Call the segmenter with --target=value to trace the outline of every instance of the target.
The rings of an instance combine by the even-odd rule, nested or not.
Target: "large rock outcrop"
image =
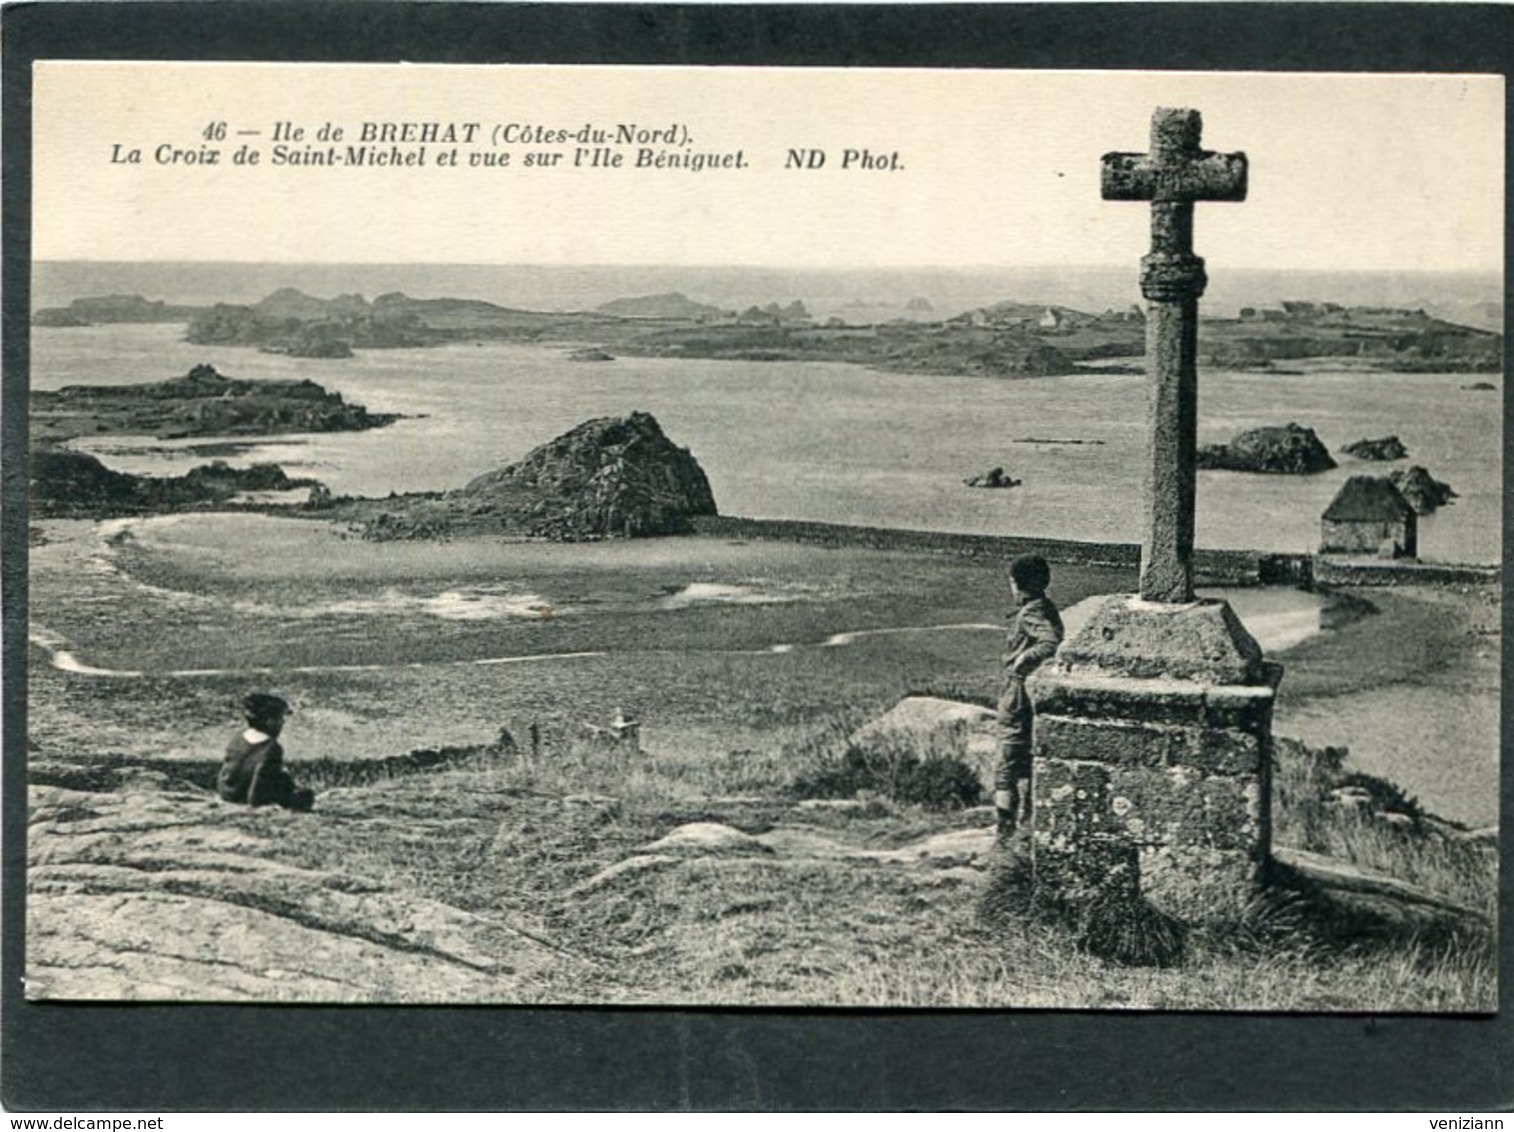
[[[187,321],[198,313],[200,308],[183,305],[171,305],[162,300],[149,300],[138,294],[115,294],[74,299],[68,307],[42,308],[33,315],[33,324],[39,326],[83,326],[112,323],[155,323]]]
[[[457,495],[462,508],[473,513],[525,506],[522,518],[532,535],[563,541],[676,534],[688,530],[690,517],[718,513],[706,475],[689,450],[672,444],[651,414],[635,411],[627,417],[592,419],[530,452],[522,461],[475,478]]]
[[[597,309],[600,313],[622,318],[677,319],[706,320],[724,317],[725,313],[721,308],[692,300],[679,291],[618,299],[600,305]]]
[[[1290,423],[1284,426],[1266,426],[1239,432],[1229,444],[1207,445],[1199,449],[1196,457],[1200,469],[1216,469],[1275,474],[1311,474],[1337,467],[1336,462],[1312,429]]]
[[[418,347],[464,338],[534,341],[567,330],[575,340],[617,324],[619,320],[585,313],[522,311],[475,299],[417,299],[395,291],[369,301],[359,294],[343,294],[331,299],[316,298],[293,288],[282,288],[253,305],[218,304],[196,311],[186,330],[187,341],[202,344],[253,346],[268,352],[310,357],[346,357],[355,349]]]
[[[851,745],[864,748],[897,746],[949,753],[969,766],[979,778],[985,796],[992,795],[1001,739],[995,710],[984,705],[932,696],[918,695],[901,698],[891,709],[852,732],[847,739]]]
[[[591,419],[530,452],[523,460],[483,474],[441,498],[417,496],[388,501],[380,513],[367,512],[363,534],[375,540],[438,538],[471,534],[490,534],[568,542],[687,533],[691,518],[718,514],[706,474],[689,451],[669,441],[652,415],[635,411],[628,416]]]
[[[1431,514],[1441,506],[1450,502],[1457,494],[1449,484],[1436,480],[1423,466],[1414,465],[1406,469],[1393,472],[1389,477],[1400,492],[1419,515]]]
[[[186,329],[186,340],[198,344],[247,345],[292,356],[322,358],[350,358],[353,347],[407,347],[427,344],[432,340],[413,313],[379,303],[370,304],[360,294],[341,295],[329,300],[315,298],[293,288],[279,289],[253,306],[221,304],[195,312]]]

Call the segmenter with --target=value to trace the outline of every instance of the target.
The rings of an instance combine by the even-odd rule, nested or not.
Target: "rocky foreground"
[[[382,879],[345,868],[311,869],[280,860],[295,822],[316,820],[277,810],[253,810],[225,805],[205,790],[174,783],[160,774],[140,771],[109,792],[40,787],[32,790],[29,840],[28,960],[27,993],[30,998],[302,1001],[481,1001],[520,996],[531,973],[556,959],[549,948],[523,937],[497,936],[486,952],[481,942],[491,925],[446,903],[388,889]],[[327,795],[322,823],[339,825],[344,819],[342,798]]]
[[[1454,951],[1490,933],[1483,915],[1416,885],[1304,845],[1275,848],[1279,894],[1244,931],[1259,954],[1248,960],[1231,925],[1167,975],[1127,975],[1077,951],[1069,938],[1002,909],[1016,854],[995,847],[988,808],[934,809],[897,803],[870,790],[820,798],[782,791],[717,797],[656,788],[660,761],[648,751],[572,750],[535,766],[525,753],[498,744],[425,769],[323,784],[313,815],[224,804],[204,784],[205,768],[33,761],[29,826],[27,996],[34,999],[355,1002],[625,1002],[1200,1007],[1477,1009],[1456,972],[1416,970],[1406,988],[1374,984],[1368,998],[1349,980],[1377,978],[1348,961],[1331,975],[1329,933],[1349,932],[1348,953],[1381,946],[1391,967],[1417,942]],[[849,737],[855,750],[952,739],[979,776],[993,752],[992,713],[970,704],[913,696]],[[1369,838],[1445,838],[1451,831],[1410,830],[1420,819],[1382,811],[1359,783],[1332,787],[1325,822],[1383,824]],[[606,792],[587,792],[562,775],[575,765]],[[1460,835],[1431,851],[1487,854]]]
[[[662,836],[617,837],[618,799],[595,795],[548,796],[499,786],[487,773],[447,772],[321,792],[316,813],[307,815],[224,804],[203,788],[140,768],[121,772],[113,789],[33,786],[29,832],[27,995],[33,999],[218,1000],[341,1002],[530,1002],[636,998],[641,965],[693,944],[697,922],[655,939],[636,921],[663,903],[647,889],[686,886],[690,907],[719,900],[727,927],[755,932],[767,902],[743,902],[741,877],[754,869],[793,877],[813,872],[831,885],[886,891],[895,923],[911,902],[937,902],[954,892],[960,918],[981,885],[992,836],[985,825],[882,848],[836,830],[833,805],[748,806],[745,831],[719,821],[665,821]],[[752,966],[775,997],[841,957],[803,946],[779,948]],[[865,931],[876,910],[865,902],[852,910],[825,905],[832,929]],[[622,929],[587,946],[576,920],[621,919]],[[440,872],[430,844],[460,851],[456,873]],[[665,989],[669,998],[720,999],[720,989]],[[743,957],[742,940],[732,938],[732,965]],[[539,868],[542,855],[559,858],[552,869]],[[770,818],[786,813],[791,824],[775,827]],[[745,981],[732,967],[726,981]]]

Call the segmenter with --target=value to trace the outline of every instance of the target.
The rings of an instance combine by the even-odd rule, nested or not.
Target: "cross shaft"
[[[1193,601],[1192,567],[1196,494],[1197,354],[1198,300],[1207,284],[1203,260],[1193,253],[1193,206],[1196,201],[1241,201],[1247,191],[1247,161],[1244,154],[1219,154],[1200,148],[1201,116],[1196,110],[1158,108],[1152,116],[1150,153],[1107,153],[1102,160],[1102,197],[1108,200],[1151,201],[1151,249],[1141,262],[1141,289],[1147,301],[1148,445],[1145,473],[1145,529],[1142,544],[1140,595],[1149,602],[1182,603]]]

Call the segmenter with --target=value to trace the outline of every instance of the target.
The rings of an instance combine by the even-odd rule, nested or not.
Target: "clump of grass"
[[[984,930],[995,930],[1033,917],[1035,913],[1035,887],[1032,855],[1028,837],[1020,836],[1000,845],[989,862],[985,887],[977,905],[977,921]]]
[[[1252,959],[1286,952],[1312,956],[1321,950],[1311,927],[1312,910],[1306,898],[1296,890],[1280,885],[1269,884],[1261,888],[1239,913],[1221,920],[1200,925],[1193,938],[1210,954]]]
[[[1184,924],[1157,908],[1138,894],[1110,891],[1101,894],[1078,911],[1076,933],[1079,943],[1091,954],[1123,966],[1173,967],[1179,964],[1184,956],[1188,931]]]
[[[797,797],[832,799],[875,793],[900,803],[918,805],[933,809],[963,808],[978,804],[982,795],[981,784],[975,772],[957,759],[939,758],[924,759],[850,746],[842,757],[840,765],[824,769],[797,782],[793,790]]]
[[[979,804],[982,799],[982,784],[976,772],[959,758],[930,748],[929,744],[908,733],[876,737],[864,743],[848,739],[838,757],[797,778],[791,792],[801,798],[849,798],[873,793],[899,803],[935,809],[960,809]]]
[[[487,746],[472,746],[414,750],[403,754],[380,759],[346,760],[325,757],[302,760],[292,768],[302,783],[318,790],[362,785],[408,775],[463,765],[472,765],[482,756],[487,756],[494,749]]]
[[[1068,902],[1037,886],[1028,837],[1018,836],[1001,845],[989,869],[988,883],[978,905],[978,922],[986,928],[1000,928],[1015,922],[1035,921],[1060,931],[1088,954],[1121,966],[1173,967],[1184,958],[1188,928],[1144,899],[1133,886],[1111,886],[1087,900]]]

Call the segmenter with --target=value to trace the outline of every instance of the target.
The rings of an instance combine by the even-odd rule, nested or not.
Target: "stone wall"
[[[1319,584],[1334,586],[1454,585],[1496,585],[1501,582],[1502,570],[1500,566],[1469,566],[1319,555],[1315,557],[1313,565],[1314,578]]]

